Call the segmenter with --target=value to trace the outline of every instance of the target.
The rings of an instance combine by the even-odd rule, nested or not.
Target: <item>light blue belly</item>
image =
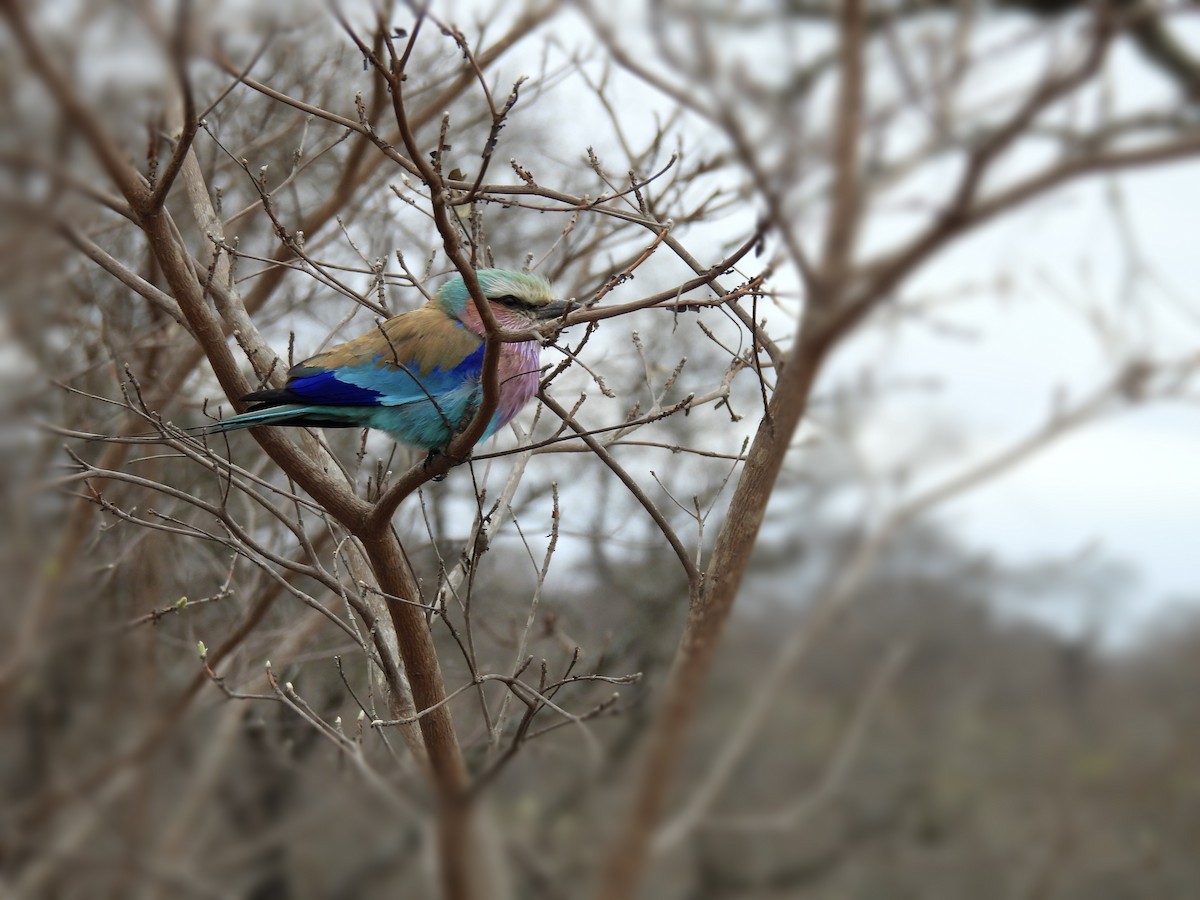
[[[386,432],[399,442],[430,450],[444,447],[453,435],[465,429],[478,408],[481,392],[476,384],[459,390],[439,394],[435,400],[425,399],[394,406],[379,406],[370,411],[370,427]],[[480,440],[490,437],[501,423],[498,412],[492,419]]]

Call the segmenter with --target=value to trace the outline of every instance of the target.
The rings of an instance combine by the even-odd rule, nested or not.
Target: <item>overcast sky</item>
[[[1118,240],[1108,185],[1096,180],[1071,187],[1032,210],[989,229],[950,252],[922,273],[912,294],[943,294],[960,284],[988,282],[1006,271],[1012,278],[1007,290],[941,307],[935,327],[908,324],[887,341],[874,336],[859,342],[834,362],[833,377],[867,364],[898,379],[935,379],[931,390],[902,392],[873,426],[871,444],[879,460],[914,438],[911,433],[931,424],[948,428],[964,439],[966,454],[926,474],[934,479],[1008,444],[1044,422],[1059,389],[1069,402],[1111,377],[1111,357],[1078,311],[1093,303],[1105,309],[1131,346],[1152,346],[1166,356],[1179,356],[1200,347],[1199,248],[1194,207],[1179,198],[1200,188],[1200,166],[1191,163],[1121,177],[1118,182],[1139,242],[1145,271],[1124,291],[1132,262]],[[1109,610],[1108,637],[1119,641],[1162,615],[1170,601],[1187,600],[1200,609],[1200,564],[1197,560],[1200,507],[1200,408],[1194,400],[1125,408],[1056,442],[1015,470],[949,505],[937,517],[974,544],[1020,562],[1070,556],[1087,547],[1130,563],[1139,571],[1136,585]],[[1036,614],[1072,628],[1080,626],[1077,609],[1035,610]]]

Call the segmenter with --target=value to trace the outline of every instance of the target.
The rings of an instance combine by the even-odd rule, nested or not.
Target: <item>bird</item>
[[[290,368],[283,388],[257,391],[240,398],[255,405],[238,415],[194,430],[204,435],[262,426],[286,426],[377,429],[401,443],[435,453],[468,425],[481,403],[485,326],[461,275],[456,275],[445,282],[424,306],[392,317],[365,334],[310,357]],[[528,330],[538,322],[562,316],[568,309],[568,303],[554,299],[550,283],[539,275],[502,269],[478,269],[475,274],[500,328],[513,331]],[[497,407],[479,440],[486,440],[517,414],[538,390],[540,375],[540,341],[533,339],[502,344],[498,366],[499,396]]]

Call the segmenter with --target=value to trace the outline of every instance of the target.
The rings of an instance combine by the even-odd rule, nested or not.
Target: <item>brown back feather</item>
[[[373,361],[379,366],[416,368],[420,374],[426,374],[439,365],[445,368],[454,366],[463,358],[476,350],[483,341],[480,337],[438,309],[427,306],[392,317],[367,333],[308,358],[289,371],[289,378],[313,375],[315,371],[365,365]]]

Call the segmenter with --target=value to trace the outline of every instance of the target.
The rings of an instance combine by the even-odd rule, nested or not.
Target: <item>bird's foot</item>
[[[424,468],[427,470],[432,466],[437,458],[443,454],[437,449],[431,449],[428,453],[423,464]],[[434,482],[439,482],[443,481],[448,473],[439,473],[431,477]]]
[[[426,469],[430,468],[438,458],[444,458],[449,459],[451,467],[456,467],[467,461],[467,459],[451,455],[440,449],[434,449],[429,451],[424,463]],[[448,472],[433,475],[431,480],[435,482],[441,482],[447,477]]]

